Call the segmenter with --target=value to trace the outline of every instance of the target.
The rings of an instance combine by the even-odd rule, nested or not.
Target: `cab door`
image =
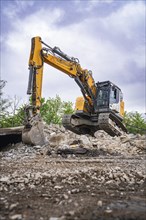
[[[97,105],[98,111],[108,111],[109,107],[109,87],[107,86],[102,86],[104,87],[100,87],[98,90],[97,95]]]
[[[120,112],[120,105],[119,96],[119,92],[120,92],[118,88],[114,86],[111,86],[110,93],[110,104],[109,102],[110,109],[118,113]]]

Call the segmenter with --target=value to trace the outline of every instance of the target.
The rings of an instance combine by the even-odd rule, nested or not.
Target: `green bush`
[[[124,122],[129,133],[138,134],[136,133],[141,134],[146,134],[146,122],[140,113],[136,112],[132,113],[134,112],[128,112],[130,113],[125,112],[124,117]]]
[[[61,98],[58,96],[55,97],[57,98],[50,98],[46,100],[43,98],[41,101],[42,105],[40,109],[40,112],[41,116],[46,123],[49,124],[51,123],[56,124],[61,124],[63,114],[72,114],[74,112],[73,109],[73,104],[70,102],[61,101]]]
[[[21,106],[17,111],[17,113],[12,115],[11,114],[7,114],[3,113],[3,116],[0,117],[0,128],[11,127],[15,127],[23,125],[24,121],[24,106]]]

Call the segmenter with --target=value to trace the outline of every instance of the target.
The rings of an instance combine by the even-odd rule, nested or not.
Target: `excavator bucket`
[[[42,146],[47,143],[47,141],[44,134],[44,125],[42,121],[39,117],[33,117],[30,122],[28,126],[28,123],[24,128],[22,132],[22,142],[29,145],[38,145]]]

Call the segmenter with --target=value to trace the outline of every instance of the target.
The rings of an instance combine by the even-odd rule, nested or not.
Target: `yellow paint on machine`
[[[120,104],[120,115],[123,116],[124,116],[124,101],[121,101]]]
[[[82,97],[77,97],[75,105],[75,109],[76,111],[80,111],[87,112],[87,111],[85,107],[85,101],[83,97],[81,96]]]

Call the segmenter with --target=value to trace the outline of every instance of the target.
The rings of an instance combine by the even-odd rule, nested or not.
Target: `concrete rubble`
[[[49,143],[50,148],[55,150],[76,149],[80,148],[89,150],[95,152],[99,151],[101,155],[101,153],[111,155],[119,155],[129,156],[143,154],[144,150],[146,150],[146,137],[145,135],[141,136],[142,135],[124,134],[119,137],[112,137],[108,135],[108,134],[101,130],[96,132],[93,137],[89,135],[78,135],[66,130],[62,127],[57,125],[52,125],[54,126],[46,126],[45,130],[45,135]],[[87,151],[83,150],[83,153]]]
[[[139,155],[143,155],[146,149],[146,136],[144,135],[124,134],[119,137],[112,137],[103,131],[101,130],[96,132],[93,137],[89,135],[78,135],[72,132],[67,130],[63,127],[58,125],[53,125],[47,126],[46,124],[44,131],[47,142],[47,144],[43,146],[38,146],[40,145],[35,146],[25,145],[23,143],[19,143],[11,145],[9,150],[4,152],[0,152],[0,157],[5,157],[5,159],[18,158],[22,156],[27,157],[27,156],[32,157],[38,154],[46,154],[50,149],[50,154],[59,152],[63,151],[67,152],[67,149],[70,153],[75,152],[80,152],[77,154],[83,154],[89,152],[94,152],[92,156],[100,155],[133,156]]]

